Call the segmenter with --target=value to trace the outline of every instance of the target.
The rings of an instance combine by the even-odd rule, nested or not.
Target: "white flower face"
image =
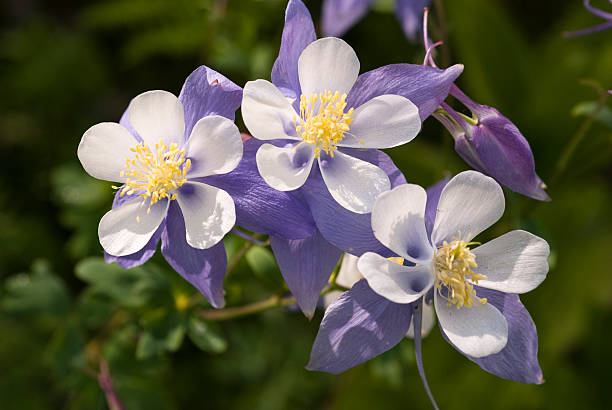
[[[359,60],[351,47],[342,40],[335,38],[323,38],[312,43],[304,49],[298,61],[298,70],[301,92],[298,112],[293,108],[292,103],[272,84],[263,80],[248,82],[244,89],[242,112],[245,123],[254,137],[263,140],[285,140],[285,145],[263,144],[257,154],[257,163],[260,173],[266,182],[275,189],[286,191],[297,189],[304,184],[316,159],[325,183],[333,198],[342,206],[356,213],[370,213],[377,195],[390,189],[390,182],[387,175],[379,168],[369,163],[348,155],[338,148],[388,148],[401,145],[413,139],[419,133],[421,124],[417,107],[406,98],[396,95],[383,95],[376,97],[356,108],[347,108],[347,96],[357,79],[359,71]]]
[[[372,211],[372,225],[375,236],[385,246],[416,266],[399,265],[373,253],[366,253],[359,258],[358,267],[374,291],[396,303],[412,303],[434,288],[435,309],[441,326],[451,342],[464,353],[474,357],[481,357],[496,353],[505,347],[507,340],[507,322],[499,310],[477,295],[475,285],[508,293],[522,293],[533,289],[543,281],[548,270],[549,247],[545,240],[523,231],[513,231],[474,249],[469,248],[477,243],[467,242],[499,219],[504,211],[504,198],[500,186],[491,178],[474,171],[467,171],[456,176],[445,187],[440,197],[431,242],[425,229],[424,215],[427,197],[425,191],[419,186],[407,184],[381,195]]]
[[[99,226],[100,242],[107,253],[116,256],[125,256],[139,251],[145,246],[164,219],[171,201],[176,200],[181,208],[185,224],[187,242],[190,246],[201,249],[209,248],[219,242],[235,223],[235,212],[233,200],[225,191],[192,179],[215,174],[227,173],[235,168],[242,157],[242,141],[237,127],[228,119],[218,116],[205,117],[196,123],[186,143],[184,141],[185,124],[182,104],[173,94],[163,91],[150,91],[137,96],[128,107],[128,116],[130,123],[140,137],[140,142],[125,127],[115,123],[103,123],[93,126],[84,134],[78,149],[78,156],[86,171],[96,178],[124,184],[117,188],[121,197],[126,195],[132,198],[103,216]]]

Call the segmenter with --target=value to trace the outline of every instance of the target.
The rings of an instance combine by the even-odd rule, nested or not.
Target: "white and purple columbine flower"
[[[374,97],[358,107],[347,108],[347,96],[357,79],[359,71],[359,61],[353,49],[341,39],[331,37],[317,40],[308,45],[301,54],[298,61],[298,72],[301,94],[296,102],[297,107],[273,84],[265,80],[252,81],[245,84],[242,107],[243,119],[254,137],[263,140],[282,140],[280,145],[264,144],[257,153],[257,164],[262,177],[274,188],[284,191],[296,190],[305,183],[316,159],[327,188],[336,201],[347,209],[357,213],[369,213],[378,195],[390,189],[390,181],[384,171],[374,165],[343,152],[342,148],[390,148],[409,142],[419,133],[421,124],[417,107],[408,99],[399,95],[387,94]]]
[[[372,225],[376,238],[406,262],[400,264],[376,253],[366,252],[358,260],[358,269],[366,279],[357,283],[327,310],[311,354],[309,369],[338,373],[367,360],[391,348],[401,340],[410,326],[415,302],[432,299],[441,330],[446,339],[462,353],[488,371],[502,377],[527,383],[542,383],[542,375],[537,360],[537,335],[533,322],[516,295],[532,290],[545,279],[548,267],[549,246],[543,239],[521,230],[512,231],[474,249],[472,239],[500,218],[504,210],[504,199],[502,189],[493,179],[475,171],[466,171],[454,177],[441,191],[438,202],[435,192],[430,199],[421,187],[409,184],[401,185],[377,199],[372,215]]]
[[[374,0],[324,0],[322,10],[322,31],[325,36],[341,36],[362,18]],[[420,33],[422,19],[423,9],[429,5],[432,0],[395,0],[395,13],[401,24],[407,38],[414,41]]]
[[[261,147],[257,154],[257,164],[262,177],[274,188],[285,191],[296,190],[306,182],[313,168],[319,171],[330,193],[339,204],[355,213],[369,213],[377,195],[390,189],[389,179],[379,167],[358,158],[353,151],[361,148],[372,149],[398,146],[412,140],[420,129],[420,122],[430,115],[446,96],[452,82],[462,71],[462,66],[454,66],[445,71],[407,64],[390,65],[359,75],[359,61],[352,48],[339,38],[324,38],[317,41],[310,15],[301,1],[291,0],[288,5],[280,53],[272,72],[272,83],[261,79],[247,83],[244,90],[242,112],[245,123],[254,137],[269,142]]]
[[[188,78],[179,98],[166,91],[151,91],[141,94],[132,100],[120,124],[108,122],[95,125],[85,132],[78,147],[78,156],[85,170],[95,178],[120,183],[113,208],[101,218],[98,230],[100,242],[106,253],[108,261],[116,261],[126,268],[142,263],[152,256],[161,236],[162,252],[171,265],[206,296],[213,306],[219,307],[224,304],[222,285],[226,262],[225,252],[221,240],[233,227],[236,219],[235,207],[231,196],[224,190],[206,183],[208,177],[229,172],[236,168],[242,157],[242,141],[238,130],[232,120],[242,90],[224,77],[205,67],[201,67]],[[192,99],[197,94],[198,102]]]

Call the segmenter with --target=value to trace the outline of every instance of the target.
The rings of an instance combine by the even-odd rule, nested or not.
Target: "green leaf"
[[[270,284],[276,287],[279,287],[283,285],[283,279],[272,252],[267,248],[259,246],[255,246],[248,250],[245,256],[247,263],[256,276]]]
[[[202,350],[211,353],[216,353],[216,354],[224,352],[227,348],[227,343],[221,334],[219,329],[216,325],[212,324],[197,316],[193,316],[189,319],[187,333],[192,342]]]
[[[168,282],[164,275],[150,264],[146,267],[138,267],[126,270],[115,264],[106,264],[102,258],[94,257],[80,261],[75,268],[76,276],[91,285],[94,292],[108,297],[115,301],[121,306],[132,308],[142,307],[150,302],[163,300],[172,301]]]
[[[183,320],[176,310],[163,307],[149,312],[142,318],[142,323],[145,328],[139,339],[135,356],[139,359],[145,359],[154,356],[162,355],[166,352],[173,352],[179,349],[183,342],[185,331]]]
[[[47,262],[43,260],[38,260],[33,263],[31,273],[23,273],[15,275],[7,279],[5,283],[6,294],[3,299],[1,305],[3,310],[17,313],[49,315],[56,316],[63,316],[68,313],[70,306],[70,298],[64,282],[51,271]]]

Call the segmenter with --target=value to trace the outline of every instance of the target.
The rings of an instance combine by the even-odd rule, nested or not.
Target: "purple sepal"
[[[419,114],[422,121],[434,112],[447,96],[453,83],[463,70],[463,65],[459,64],[450,67],[444,70],[427,66],[408,64],[393,64],[378,68],[360,75],[347,97],[347,107],[357,107],[375,97],[386,94],[394,94],[404,96],[414,103],[419,109]]]
[[[471,110],[474,117],[478,123],[475,125],[465,120],[446,104],[442,104],[454,122],[462,128],[464,132],[459,132],[456,126],[450,131],[455,140],[455,150],[473,168],[494,178],[501,184],[519,193],[538,200],[550,201],[550,198],[544,189],[545,185],[536,173],[534,157],[528,142],[516,126],[496,109],[475,103],[457,88],[453,87],[452,94]]]
[[[235,112],[240,106],[242,99],[242,88],[235,84],[224,76],[217,72],[207,67],[202,65],[192,72],[187,78],[178,97],[184,107],[185,119],[185,140],[189,137],[194,126],[202,117],[213,115],[219,115],[227,118],[233,121],[235,117]]]
[[[306,203],[298,198],[294,193],[275,190],[266,183],[260,175],[256,163],[255,156],[258,149],[264,142],[251,137],[243,145],[243,156],[242,160],[236,169],[228,174],[209,176],[201,180],[206,183],[221,188],[230,194],[234,201],[236,209],[236,224],[249,230],[264,234],[283,237],[289,239],[301,239],[309,237],[316,233],[316,226]]]
[[[435,221],[439,199],[443,189],[449,181],[449,178],[444,178],[444,179],[429,187],[428,187],[426,191],[427,195],[427,199],[424,219],[425,219],[426,230],[429,238],[432,232]]]
[[[311,320],[317,305],[320,293],[327,284],[329,278],[342,254],[340,250],[327,242],[318,231],[316,234],[308,238],[296,240],[290,240],[274,236],[270,236],[270,243],[283,277],[289,289],[295,298],[303,313]]]
[[[368,285],[366,281],[362,279],[336,301],[330,305],[326,311],[312,349],[307,369],[337,374],[373,358],[392,348],[402,340],[409,328],[412,315],[412,308],[410,304],[396,304],[373,292]]]
[[[204,250],[194,248],[187,244],[186,239],[184,220],[179,206],[176,201],[172,201],[169,208],[165,228],[162,233],[162,253],[169,264],[185,279],[200,291],[214,308],[222,308],[225,304],[223,286],[223,282],[227,265],[227,259],[225,249],[222,241],[210,248]]]
[[[357,256],[369,251],[377,253],[383,256],[396,256],[393,252],[382,245],[374,236],[371,225],[371,214],[360,214],[354,213],[344,208],[335,201],[329,192],[323,180],[318,167],[314,167],[311,175],[301,190],[309,206],[318,228],[327,241],[344,251]],[[384,170],[389,176],[393,187],[406,183],[405,178],[386,154],[378,150],[342,149],[343,152],[374,164]]]
[[[506,347],[498,353],[480,358],[474,358],[464,354],[469,360],[476,363],[484,370],[502,378],[528,384],[541,384],[545,381],[537,358],[538,348],[538,338],[535,324],[530,315],[516,294],[509,294],[479,287],[475,287],[478,297],[486,297],[488,302],[501,311],[508,323],[508,341]],[[443,337],[448,341],[448,339],[440,326]]]
[[[308,10],[301,0],[290,0],[286,8],[285,23],[282,35],[281,44],[278,56],[273,66],[271,77],[272,82],[283,91],[286,96],[296,98],[301,95],[301,89],[298,76],[298,59],[305,47],[317,39],[312,19]]]
[[[157,245],[161,237],[161,233],[165,224],[165,219],[146,245],[139,251],[133,254],[119,257],[111,255],[105,252],[104,253],[105,262],[108,263],[116,262],[120,266],[125,269],[129,269],[143,264],[149,260],[154,254],[157,248]],[[129,195],[120,196],[118,190],[113,200],[112,209],[139,197],[136,195],[127,196]]]
[[[395,12],[407,38],[414,41],[422,35],[421,31],[423,20],[423,12],[425,7],[429,6],[431,0],[396,0]]]
[[[360,20],[367,11],[370,5],[375,0],[324,0],[322,8],[322,32],[324,36],[340,37],[350,29],[356,22]]]

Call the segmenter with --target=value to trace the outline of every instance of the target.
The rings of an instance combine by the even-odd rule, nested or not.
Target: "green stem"
[[[242,306],[232,307],[218,310],[212,309],[203,309],[198,311],[198,314],[208,321],[222,321],[241,317],[261,312],[272,308],[288,306],[296,303],[296,299],[293,297],[283,297],[277,294],[263,300]]]
[[[590,130],[598,115],[605,105],[610,95],[607,91],[600,91],[600,97],[596,107],[582,123],[576,132],[569,141],[557,162],[554,175],[551,179],[551,185],[554,186],[566,170],[570,160],[575,151]]]
[[[241,306],[231,307],[220,309],[201,309],[196,312],[205,319],[211,321],[223,321],[242,317],[262,312],[273,308],[289,306],[297,303],[295,297],[288,297],[281,294],[275,294],[266,299]],[[336,290],[345,291],[349,289],[336,284],[332,284],[321,291],[321,296]]]

